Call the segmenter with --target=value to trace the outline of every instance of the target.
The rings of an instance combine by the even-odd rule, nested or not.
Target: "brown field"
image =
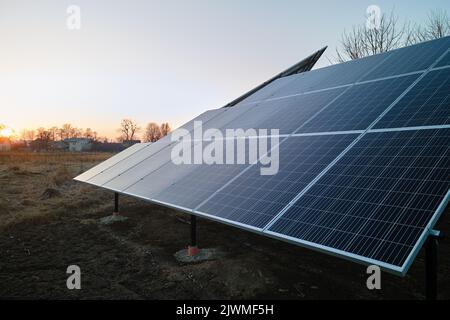
[[[206,220],[198,220],[200,246],[218,248],[226,254],[218,260],[189,265],[178,263],[172,255],[189,243],[188,217],[184,214],[129,198],[121,198],[121,211],[129,220],[108,226],[97,224],[99,219],[111,214],[113,207],[113,193],[73,181],[73,177],[110,156],[110,154],[34,153],[0,153],[0,298],[53,299],[237,299],[261,298],[290,299],[422,299],[424,295],[424,264],[422,251],[405,279],[383,273],[381,291],[369,291],[365,285],[365,267],[356,264]],[[448,238],[442,241],[439,250],[439,297],[450,299],[450,247]],[[66,287],[66,267],[72,264],[80,265],[82,275],[82,290],[69,291]],[[450,219],[448,212],[441,220],[440,229],[449,235]]]

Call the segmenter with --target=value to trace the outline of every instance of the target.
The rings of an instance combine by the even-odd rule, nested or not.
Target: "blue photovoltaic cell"
[[[447,52],[445,56],[440,60],[436,67],[440,67],[449,66],[450,64],[450,52]]]
[[[246,168],[250,166],[249,148],[255,151],[255,158],[257,159],[259,153],[264,151],[258,151],[259,148],[257,139],[241,138],[239,143],[235,140],[220,141],[226,151],[230,146],[235,150],[232,152],[223,152],[220,163],[213,162],[211,155],[204,155],[203,164],[195,165],[195,169],[187,175],[176,180],[169,186],[154,196],[155,200],[172,204],[189,209],[194,209],[221,187],[223,186]],[[242,162],[239,162],[237,157],[238,153],[245,156]],[[270,150],[270,138],[266,150]],[[204,141],[203,144],[211,144],[211,141]],[[232,160],[227,161],[227,157],[232,157]]]
[[[150,171],[152,164],[151,162],[147,164],[147,174],[124,189],[122,191],[128,194],[161,202],[167,203],[192,210],[210,195],[248,166],[249,160],[246,152],[251,144],[248,139],[240,139],[241,144],[231,140],[204,141],[196,141],[195,146],[191,146],[190,151],[190,160],[185,163],[180,163],[169,160],[163,165]],[[231,152],[222,152],[218,151],[217,158],[213,158],[217,154],[214,151],[206,152],[208,146],[218,146],[226,143]],[[243,148],[242,154],[247,157],[241,162],[237,161],[237,150]],[[200,150],[200,164],[194,164],[195,150]],[[254,147],[258,148],[258,140],[252,139]],[[229,161],[230,155],[234,157]]]
[[[345,89],[339,88],[316,93],[305,94],[281,99],[271,100],[259,103],[252,111],[252,116],[242,117],[237,118],[229,123],[221,129],[244,129],[268,129],[268,135],[271,129],[279,129],[279,134],[287,134],[292,133],[309,119],[337,97]]]
[[[205,203],[196,209],[201,213],[205,213],[248,225],[258,228],[262,228],[309,183],[340,153],[354,140],[357,135],[333,135],[298,137],[290,137],[281,143],[279,153],[279,171],[274,175],[261,175],[261,165],[256,165],[247,170],[226,186],[219,191]]]
[[[413,87],[386,115],[384,115],[376,125],[375,128],[386,128],[399,127],[420,126],[441,125],[450,124],[450,68],[446,68],[430,72]]]
[[[303,93],[318,90],[340,86],[350,85],[360,80],[365,75],[386,59],[386,58],[390,53],[381,54],[337,64],[303,73],[294,76],[294,79],[274,94],[273,97],[279,97]]]
[[[448,191],[450,187],[450,129],[399,131],[367,134],[354,146],[290,208],[270,227],[270,231],[289,237],[356,255],[363,261],[367,258],[400,267],[404,265],[413,248]]]
[[[424,70],[431,66],[434,62],[450,48],[450,37],[446,37],[437,40],[429,41],[415,45],[391,51],[389,57],[379,66],[373,71],[366,76],[363,80],[368,80],[403,74],[418,71]]]
[[[190,174],[175,182],[170,186],[158,194],[153,197],[155,200],[172,204],[189,209],[193,209],[210,196],[217,190],[233,178],[248,166],[243,164],[240,165],[236,164],[210,165],[202,164],[204,165],[199,165]]]
[[[300,129],[296,133],[315,132],[326,132],[352,130],[362,130],[367,128],[377,117],[409,87],[418,76],[416,75],[410,75],[392,79],[388,79],[355,85],[349,89],[335,101]]]

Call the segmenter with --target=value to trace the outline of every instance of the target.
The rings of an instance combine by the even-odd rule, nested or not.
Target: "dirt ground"
[[[188,245],[190,232],[189,219],[187,215],[130,198],[121,197],[121,211],[129,220],[111,225],[99,225],[98,220],[112,213],[113,207],[113,193],[73,181],[73,177],[111,155],[105,154],[0,154],[0,298],[53,299],[260,299],[424,299],[424,260],[422,251],[405,278],[382,273],[382,291],[369,291],[366,287],[365,267],[320,253],[202,219],[198,221],[199,246],[221,249],[225,254],[222,259],[194,264],[183,264],[176,261],[173,254]],[[447,236],[439,245],[439,298],[450,299],[450,241]],[[66,286],[66,268],[74,264],[81,268],[82,290],[68,290]],[[448,211],[440,221],[439,229],[450,235],[450,217]]]

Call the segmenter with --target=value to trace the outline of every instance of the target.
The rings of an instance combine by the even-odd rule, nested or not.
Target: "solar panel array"
[[[203,121],[203,129],[216,128],[224,132],[228,129],[279,129],[279,135],[270,136],[269,156],[279,149],[279,169],[276,175],[261,175],[262,163],[224,164],[212,163],[176,165],[170,160],[175,142],[169,136],[155,143],[135,145],[77,177],[78,180],[194,214],[366,264],[376,264],[393,273],[404,275],[450,199],[450,36],[381,54],[279,79],[232,107],[208,111],[182,127],[193,132],[195,120]],[[188,148],[191,154],[205,142],[197,138]],[[244,147],[248,149],[253,140],[249,138]],[[236,153],[237,144],[233,140],[232,149]]]

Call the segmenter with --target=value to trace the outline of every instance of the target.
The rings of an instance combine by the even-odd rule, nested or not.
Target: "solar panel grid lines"
[[[128,159],[129,163],[119,163],[109,169],[112,171],[97,178],[94,184],[105,186],[110,183],[124,183],[122,178],[124,174],[131,176],[132,171],[136,175],[140,169],[152,172],[154,171],[154,163],[150,163],[151,169],[149,170],[145,168],[147,162],[152,162],[156,156],[161,156],[160,152],[171,153],[167,148],[176,144],[176,141],[170,141],[169,144],[165,145],[157,150],[157,152],[136,154],[136,157]],[[247,106],[244,108],[231,108],[210,110],[210,112],[217,112],[212,117],[208,117],[205,121],[201,123],[202,127],[202,130],[219,127],[225,125],[237,117],[248,112],[253,106]],[[189,125],[192,126],[191,132],[197,119],[201,121],[206,113],[204,113],[195,119],[188,122]],[[160,139],[159,141],[150,145],[150,148],[156,145],[161,146],[162,141]],[[170,158],[168,156],[166,163],[170,162]],[[169,136],[164,138],[168,140]],[[117,188],[117,185],[112,187]],[[135,182],[141,181],[140,179]]]
[[[123,151],[115,155],[89,170],[84,172],[73,179],[79,181],[84,182],[88,180],[118,162],[125,160],[130,156],[141,149],[148,145],[144,143],[138,143],[140,144],[135,144],[127,148]]]
[[[404,275],[406,266],[411,263],[405,257],[415,255],[412,249],[417,240],[424,237],[422,233],[427,231],[430,225],[430,216],[435,212],[437,206],[441,207],[444,195],[448,193],[450,185],[450,147],[448,143],[450,136],[450,129],[425,130],[370,133],[321,179],[309,190],[307,194],[280,219],[270,231],[281,232],[292,237],[349,252],[399,267]],[[311,223],[311,227],[295,231],[295,219]],[[284,232],[281,229],[282,219],[286,219]],[[368,242],[374,243],[377,239],[378,246],[369,245]],[[389,250],[393,245],[396,250]],[[378,191],[377,185],[383,187]],[[320,232],[326,229],[328,233]],[[385,240],[379,243],[379,238]],[[380,236],[381,231],[385,232]]]
[[[450,68],[444,69],[432,70],[417,83],[416,85],[406,96],[376,124],[375,128],[403,127],[408,126],[418,126],[441,125],[450,124],[450,115],[447,111],[450,107],[450,93],[448,89],[450,86]]]
[[[312,187],[317,180],[322,176],[341,158],[364,136],[366,132],[370,130],[395,104],[410,90],[432,69],[443,55],[440,56],[435,62],[431,64],[427,70],[423,73],[387,108],[384,112],[380,114],[378,118],[373,121],[371,125],[369,125],[365,132],[355,139],[355,141],[336,158],[334,162],[333,162],[318,175],[305,189],[284,208],[263,228],[264,231],[269,230],[273,224],[284,215],[289,208],[305,194],[307,190]]]
[[[315,132],[328,131],[357,130],[366,129],[402,92],[412,84],[418,75],[410,75],[402,77],[367,83],[354,85],[333,103],[331,104],[306,125],[295,132]]]
[[[240,164],[237,160],[237,155],[239,147],[237,142],[233,140],[233,159],[229,159],[227,154],[223,154],[221,161],[222,163],[217,164],[215,159],[210,155],[204,155],[203,164],[193,165],[193,170],[184,176],[172,181],[170,185],[154,195],[154,199],[165,202],[170,202],[184,207],[195,208],[198,204],[233,177],[249,165],[249,159],[246,159],[245,163]],[[250,143],[249,140],[243,139],[245,143],[245,150],[249,150]],[[229,160],[233,161],[227,164]],[[176,165],[169,164],[173,167]],[[258,140],[253,143],[258,143]]]
[[[409,92],[425,77],[445,54],[444,52],[436,61],[435,61],[408,87],[403,93],[399,95],[395,101],[391,104],[379,115],[377,119],[376,119],[370,124],[366,130],[366,131],[370,130],[375,127],[378,122],[389,112],[390,112],[395,105]]]
[[[329,66],[328,67],[316,69],[312,71],[299,74],[296,79],[286,86],[283,90],[283,95],[289,95],[308,92],[326,88],[343,86],[353,84],[378,67],[381,63],[385,61],[390,53],[381,53],[383,54],[376,55]]]
[[[381,132],[403,131],[418,130],[424,130],[441,129],[445,129],[450,128],[450,124],[446,125],[440,125],[420,126],[405,127],[387,128],[374,128],[370,129],[367,131],[368,133]]]
[[[426,70],[439,58],[444,56],[450,45],[450,37],[445,37],[440,39],[427,41],[414,45],[390,51],[389,57],[385,62],[372,72],[367,75],[363,80],[375,79],[392,75],[407,73],[413,71]]]
[[[220,188],[214,193],[198,205],[196,209],[200,207],[204,204],[208,202],[214,195],[224,189],[241,175],[243,174],[253,166],[248,166],[250,167],[245,168],[242,172],[238,174]],[[305,124],[312,119],[323,110],[330,104],[338,98],[344,93],[349,89],[347,89],[342,92],[326,105],[321,109],[316,112],[312,117],[304,122],[299,128],[300,128]],[[295,132],[290,134],[286,137],[280,141],[278,145],[273,147],[278,147],[282,145],[283,141],[284,142],[298,130],[298,128],[294,131]],[[268,154],[265,154],[257,160],[260,161],[262,157],[266,156]],[[271,147],[270,152],[272,152],[273,148],[272,149]]]
[[[385,74],[380,74],[377,76],[371,76],[375,71],[386,63],[392,61],[391,55],[402,49],[398,49],[393,51],[355,60],[350,61],[346,63],[342,63],[334,66],[344,67],[347,63],[353,63],[367,59],[372,59],[379,56],[383,58],[378,58],[378,64],[374,64],[373,68],[369,70],[354,82],[348,82],[345,84],[334,86],[327,86],[317,89],[310,89],[299,92],[301,93],[295,91],[289,94],[285,89],[283,97],[274,93],[273,98],[266,98],[264,101],[287,98],[298,95],[310,92],[320,92],[326,90],[345,87],[352,84],[367,83],[375,80],[386,79],[396,77],[421,73],[428,69],[428,67],[445,47],[445,44],[440,51],[434,53],[425,60],[429,61],[425,63],[422,62],[422,68],[412,68],[412,70],[407,69],[400,72],[388,72]],[[317,69],[294,76],[297,76],[300,81],[308,76],[308,74],[312,74],[323,71],[322,69],[327,69],[331,67]],[[388,65],[387,70],[394,69]],[[342,77],[342,73],[337,75]],[[425,43],[432,42],[434,41],[429,41]],[[295,87],[293,83],[290,84]],[[298,84],[296,84],[297,88]]]
[[[151,159],[149,163],[145,162],[141,162],[141,168],[136,168],[136,171],[140,173],[127,184],[122,186],[121,191],[125,191],[132,187],[138,183],[144,180],[148,177],[162,168],[173,164],[170,153],[171,154],[172,150],[167,149],[166,151],[167,157],[166,155],[162,156],[163,160],[156,165],[153,164],[155,159]],[[201,143],[200,141],[192,142],[191,151],[192,155],[194,147]],[[186,165],[182,166],[191,170],[195,170],[195,166],[186,164]]]
[[[416,75],[417,77],[419,76],[427,70],[418,70],[420,71],[416,71],[400,74],[392,75],[384,77],[367,80],[364,80],[356,82],[355,85],[360,85],[365,84],[374,83],[385,80],[388,80],[401,78],[407,76],[411,76]]]
[[[418,200],[411,198],[407,204],[403,204],[403,209],[399,211],[402,212],[397,215],[394,221],[391,225],[387,232],[387,237],[391,237],[394,236],[397,226],[402,224],[400,221],[407,219],[405,216],[407,207],[412,206],[413,202]],[[428,175],[419,182],[420,186],[415,188],[424,188],[425,183],[430,181],[437,182],[432,176],[438,165],[444,161],[445,156],[450,156],[450,147],[448,144],[446,147],[447,150],[443,152],[441,156],[439,161],[436,161],[434,167],[430,170]],[[383,239],[379,246],[372,251],[374,255],[379,255],[382,249],[384,240]],[[438,190],[428,189],[426,195],[431,196],[438,195]],[[425,147],[420,151],[419,155],[422,158],[427,158],[427,151]],[[435,135],[429,139],[437,137],[440,131],[435,131]],[[450,182],[450,171],[447,171],[448,174],[446,178]],[[382,256],[382,259],[389,259],[391,256]],[[450,189],[450,183],[447,186],[447,193]],[[426,212],[427,208],[420,208]],[[450,138],[450,131],[449,131],[447,137]],[[419,192],[415,192],[419,196],[421,196]],[[423,227],[423,223],[418,226]],[[437,210],[434,207],[432,211]],[[404,240],[403,236],[400,240]],[[419,156],[415,155],[416,159]],[[415,242],[418,239],[414,239]],[[417,167],[420,169],[422,167]],[[405,173],[406,176],[406,170]]]
[[[219,190],[207,201],[199,206],[195,210],[225,217],[229,219],[261,228],[305,186],[324,167],[354,139],[355,135],[330,135],[326,136],[298,137],[291,137],[281,146],[280,155],[280,167],[277,174],[269,176],[260,175],[260,166],[254,166],[223,188]]]
[[[139,163],[141,158],[145,159],[152,156],[171,144],[170,140],[171,132],[169,134],[155,143],[149,143],[143,144],[142,148],[137,148],[136,151],[134,146],[128,148],[122,152],[108,160],[98,165],[75,178],[76,179],[81,179],[88,180],[95,185],[101,185],[115,177],[116,174],[121,172],[122,168],[132,167],[133,163]],[[194,120],[201,119],[208,121],[225,111],[220,109],[215,110],[210,110],[203,113],[193,120],[189,121],[181,127],[189,130],[193,129]],[[118,161],[110,161],[114,159],[118,159]],[[115,174],[110,172],[112,171],[117,173]],[[124,163],[126,159],[127,163]]]
[[[177,141],[173,141],[164,148],[153,154],[143,154],[132,162],[131,165],[115,168],[114,173],[98,179],[97,183],[103,186],[109,185],[120,190],[126,190],[132,186],[146,178],[165,164],[169,164],[171,160],[170,156],[164,157],[164,154],[169,154],[172,152],[167,148],[176,145]],[[233,108],[219,109],[224,111],[220,113],[220,117],[214,117],[203,123],[201,123],[201,129],[203,132],[210,128],[222,128],[235,119],[247,113],[258,104],[254,104],[239,108],[231,107]],[[157,161],[156,157],[161,158],[161,163],[155,168],[155,161]],[[133,181],[127,181],[131,177]],[[195,123],[193,120],[191,123]]]
[[[337,89],[324,92],[301,95],[287,99],[276,101],[262,102],[258,105],[256,114],[251,117],[241,117],[234,120],[229,123],[223,129],[274,129],[279,129],[280,134],[291,134],[302,124],[303,124],[329,104],[330,102],[335,100],[337,96],[341,94],[343,89]]]
[[[312,88],[305,90],[291,89],[291,93],[286,92],[286,87],[281,88],[280,91],[283,90],[283,95],[279,94],[275,92],[269,97],[263,100],[258,100],[258,102],[266,101],[266,102],[279,100],[299,96],[305,94],[322,92],[336,89],[345,88],[353,85],[358,82],[368,74],[374,70],[385,61],[388,57],[389,53],[382,53],[377,55],[349,61],[339,64],[302,73],[290,76],[291,77],[298,78],[298,81],[304,81],[309,82],[306,78],[311,76],[314,77],[316,73],[322,72],[326,69],[331,68],[341,68],[345,65],[353,64],[357,64],[368,60],[373,62],[368,68],[363,69],[364,72],[356,76],[352,75],[354,81],[345,81],[344,80],[345,84],[338,84],[326,86],[322,86],[318,88]],[[342,79],[342,73],[337,73],[338,79]],[[298,87],[297,83],[294,87]],[[346,75],[350,72],[345,72]]]
[[[450,202],[450,189],[449,189],[443,200],[435,212],[433,216],[429,221],[427,225],[424,229],[425,230],[420,237],[411,251],[409,255],[406,259],[402,267],[401,271],[401,275],[404,277],[411,266],[416,256],[418,255],[419,251],[425,243],[429,236],[429,235],[433,233],[433,229],[435,225],[444,211],[445,211],[448,206]]]
[[[248,166],[244,165],[230,164],[228,165],[224,164],[222,165],[205,165],[199,166],[184,177],[175,181],[169,186],[153,196],[154,199],[175,204],[193,209],[206,198],[227,182],[241,171]]]
[[[391,163],[388,163],[378,168],[376,168],[374,161],[379,157],[383,155],[386,150],[380,148],[378,154],[373,156],[372,162],[366,166],[374,168],[381,170],[379,174],[375,179],[371,181],[369,186],[364,186],[362,197],[366,196],[367,194],[375,191],[375,187],[379,181],[378,180],[386,171],[391,169],[390,164],[396,159],[394,158],[390,159]],[[368,222],[375,222],[379,224],[384,223],[384,221],[373,218],[373,214],[369,214],[369,216],[364,218],[366,220],[359,226],[359,230],[353,232],[353,239],[349,240],[346,247],[342,249],[347,252],[354,242],[355,236],[360,235],[360,232],[367,226]],[[333,230],[338,230],[345,216],[346,215],[342,215],[340,220],[331,222],[335,226]],[[383,190],[388,192],[384,194],[384,198],[378,200],[381,204],[389,195],[389,190]],[[339,236],[336,238],[334,238],[333,242],[336,243],[343,239]],[[398,149],[398,155],[402,152],[406,145],[402,145],[400,149]],[[376,239],[377,233],[373,236],[367,236],[367,239]],[[399,176],[394,183],[398,183],[404,176]],[[325,237],[324,242],[329,240],[331,235],[330,234]],[[401,245],[400,242],[387,241],[387,242]],[[356,204],[354,201],[353,206],[349,208],[348,211],[352,210]],[[375,205],[376,208],[378,203],[370,203],[369,201],[369,205]],[[361,244],[363,247],[366,243],[364,240]],[[362,255],[368,255],[368,254],[362,251]],[[390,189],[395,188],[394,184]],[[366,249],[367,249],[371,246],[367,246]],[[405,171],[403,174],[407,173]],[[348,167],[351,168],[351,165]]]
[[[443,58],[442,56],[442,58],[438,63],[436,67],[446,67],[450,66],[450,51],[449,49]]]
[[[262,227],[264,231],[269,230],[272,226],[279,218],[283,216],[285,212],[301,198],[328,170],[332,168],[335,163],[349,150],[363,137],[363,134],[360,134],[332,161],[311,181],[306,185],[302,191],[298,193],[296,197],[295,197],[283,208],[273,217],[273,219],[268,222],[266,226]]]

